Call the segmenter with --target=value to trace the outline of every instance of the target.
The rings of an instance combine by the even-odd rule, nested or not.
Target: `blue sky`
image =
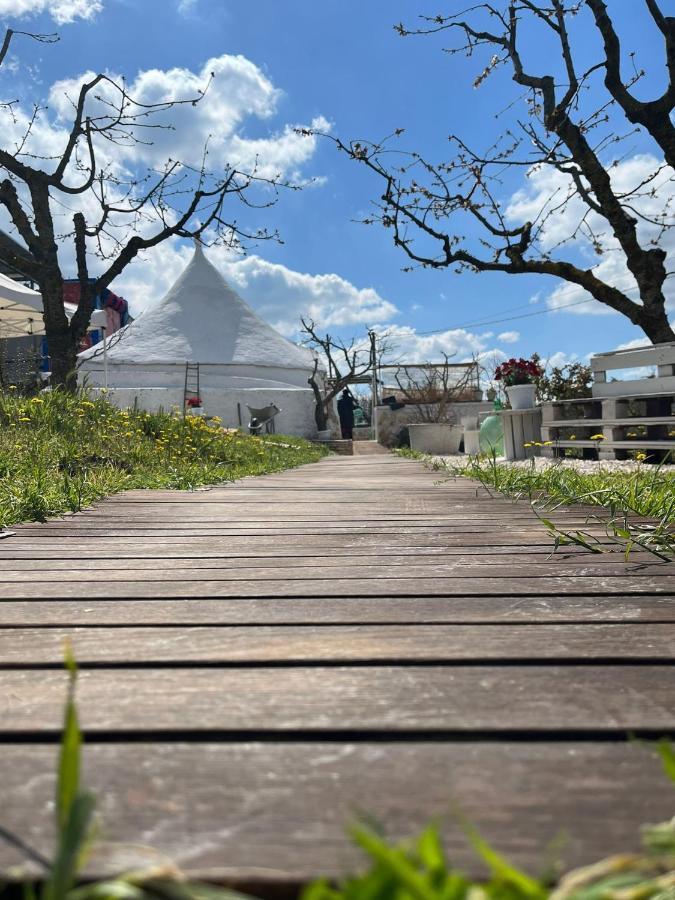
[[[448,154],[447,134],[454,131],[479,148],[488,146],[510,114],[495,118],[517,95],[506,71],[498,74],[477,91],[471,83],[482,67],[479,60],[443,54],[444,38],[398,38],[392,27],[396,21],[413,22],[415,15],[463,8],[452,0],[440,5],[399,0],[259,0],[255,3],[211,0],[0,0],[4,24],[36,31],[60,31],[61,42],[50,47],[16,43],[11,67],[4,74],[6,97],[15,89],[23,104],[54,95],[54,83],[79,79],[85,71],[107,70],[141,84],[139,73],[155,72],[155,83],[197,83],[218,60],[218,78],[193,122],[183,117],[178,132],[156,151],[173,152],[172,139],[183,148],[228,120],[220,152],[259,148],[294,177],[317,180],[301,192],[284,195],[276,207],[255,221],[279,229],[285,243],[260,245],[245,261],[234,261],[215,249],[210,255],[249,302],[287,334],[293,335],[301,311],[309,312],[333,333],[358,336],[368,324],[392,328],[400,353],[419,361],[438,358],[443,349],[463,358],[475,352],[573,359],[639,339],[642,333],[616,314],[604,314],[597,303],[539,315],[553,303],[566,303],[581,296],[552,280],[530,276],[452,274],[449,270],[401,272],[406,261],[385,230],[356,223],[380,188],[364,169],[346,160],[325,140],[299,142],[289,129],[296,125],[326,124],[343,138],[378,139],[399,127],[406,129],[400,144],[437,160]],[[189,257],[191,248],[172,243],[134,264],[116,284],[137,312],[162,295]],[[639,0],[609,0],[609,9],[640,65],[661,58],[659,35],[637,9]],[[622,166],[637,177],[657,149],[637,134],[622,147]],[[547,184],[528,182],[520,172],[502,185],[506,197],[514,195],[525,211]],[[596,50],[587,19],[581,19],[574,35],[581,54],[592,61]],[[544,66],[550,49],[543,44],[531,44],[533,62]],[[565,252],[574,259],[589,258],[580,242]],[[611,259],[606,260],[608,278],[626,279]],[[662,74],[657,71],[642,89],[658,88]],[[212,104],[212,118],[207,121],[206,104]],[[666,178],[662,191],[674,192]]]

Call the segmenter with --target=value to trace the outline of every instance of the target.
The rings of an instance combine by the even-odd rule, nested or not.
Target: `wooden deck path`
[[[466,479],[437,484],[438,475],[417,463],[387,456],[327,458],[315,465],[196,493],[128,492],[63,520],[23,526],[0,544],[0,823],[44,855],[51,846],[55,762],[65,685],[61,663],[64,638],[71,637],[79,664],[78,701],[86,735],[85,780],[99,799],[101,850],[94,867],[147,864],[156,860],[146,846],[167,854],[184,870],[245,885],[286,884],[347,871],[362,861],[344,831],[360,813],[376,817],[394,838],[413,834],[434,816],[443,818],[450,857],[469,872],[478,869],[451,812],[458,807],[499,850],[536,874],[548,863],[547,846],[564,832],[563,860],[573,866],[638,846],[638,826],[673,816],[672,794],[652,751],[626,738],[675,735],[674,686],[675,611],[673,566],[636,555],[627,567],[620,557],[579,552],[550,556],[550,539],[527,505],[496,498]],[[0,840],[0,871],[26,861]],[[583,511],[572,508],[556,514],[568,527],[584,524]]]

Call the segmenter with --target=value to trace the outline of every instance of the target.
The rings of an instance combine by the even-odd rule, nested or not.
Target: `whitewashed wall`
[[[282,410],[275,420],[276,432],[310,438],[316,438],[316,427],[314,417],[314,398],[310,389],[279,388],[227,391],[202,386],[199,391],[207,416],[220,416],[225,427],[240,427],[237,405],[239,403],[241,414],[241,427],[246,430],[249,420],[248,406],[261,408],[273,403]],[[106,395],[107,399],[116,406],[123,409],[135,408],[149,412],[182,410],[183,400],[183,386],[166,388],[150,387],[120,388],[110,388]],[[94,392],[101,389],[93,387]]]

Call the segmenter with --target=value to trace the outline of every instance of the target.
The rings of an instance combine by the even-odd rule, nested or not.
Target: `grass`
[[[599,463],[593,472],[581,471],[571,466],[559,465],[537,468],[534,461],[526,466],[499,462],[494,456],[483,455],[460,460],[427,459],[430,466],[451,475],[471,478],[513,500],[527,500],[556,541],[556,545],[577,544],[595,552],[604,552],[612,547],[591,538],[582,531],[570,533],[560,531],[545,515],[562,505],[582,504],[603,510],[593,524],[601,522],[613,546],[628,555],[634,547],[644,548],[663,560],[675,557],[675,467],[666,465],[646,465],[638,462],[632,471],[611,469]],[[420,454],[402,452],[407,457],[420,459]],[[637,518],[651,519],[650,523],[635,522]]]
[[[664,520],[670,523],[675,522],[675,472],[664,467],[638,464],[632,471],[611,470],[599,464],[597,470],[592,472],[581,471],[571,466],[555,465],[537,469],[535,465],[515,466],[496,462],[492,457],[471,457],[466,463],[448,465],[451,472],[476,479],[511,497],[520,497],[538,494],[552,501],[565,504],[582,503],[607,509],[613,504],[631,511],[636,515]]]
[[[675,895],[675,819],[668,822],[643,827],[643,854],[614,856],[568,874],[561,879],[534,877],[517,868],[488,844],[471,823],[462,822],[468,841],[489,872],[488,880],[473,882],[447,861],[437,825],[431,824],[417,839],[398,844],[389,843],[371,825],[352,828],[351,837],[364,852],[370,866],[362,873],[336,883],[321,879],[306,887],[301,900],[550,900],[672,900]],[[69,678],[57,772],[55,803],[56,847],[51,861],[33,853],[33,860],[45,870],[40,884],[23,884],[23,900],[247,900],[242,894],[208,884],[188,881],[170,863],[154,870],[129,872],[101,881],[84,881],[79,877],[96,833],[94,796],[80,786],[82,741],[75,698],[77,667],[68,647],[65,660]],[[675,751],[665,739],[656,744],[666,775],[675,783]],[[0,836],[25,854],[29,847],[1,826]]]
[[[219,420],[165,413],[153,414],[136,411],[121,411],[103,399],[54,391],[27,398],[11,390],[0,394],[0,527],[24,521],[43,521],[48,517],[79,510],[107,495],[131,488],[187,489],[268,473],[321,459],[326,450],[300,438],[277,435],[252,436],[221,428]]]

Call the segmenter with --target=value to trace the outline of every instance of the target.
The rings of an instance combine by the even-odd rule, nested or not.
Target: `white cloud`
[[[99,0],[0,0],[0,16],[18,18],[45,13],[50,15],[58,25],[68,24],[78,19],[91,20],[103,9],[103,3]]]
[[[208,146],[207,167],[218,169],[228,164],[249,170],[256,168],[259,175],[269,178],[279,174],[293,178],[297,177],[301,166],[314,155],[317,138],[311,135],[300,134],[292,123],[270,131],[267,135],[252,137],[245,132],[244,124],[247,119],[269,120],[276,114],[282,93],[254,63],[243,56],[225,54],[210,59],[196,72],[182,67],[143,70],[127,86],[128,94],[139,104],[179,103],[167,110],[153,115],[152,123],[158,127],[150,131],[138,129],[139,142],[122,148],[116,147],[118,158],[129,164],[159,165],[170,158],[198,168]],[[72,117],[74,100],[83,81],[92,79],[94,72],[88,72],[76,77],[55,82],[50,89],[49,105],[56,115],[58,124],[68,125]],[[120,97],[110,85],[102,85],[97,94],[102,100],[92,98],[87,110],[91,114],[102,114],[106,100],[116,103]],[[322,131],[329,128],[329,121],[318,115],[309,124],[308,128]],[[205,96],[196,104],[178,102],[198,98],[205,91]],[[113,81],[121,83],[120,75],[109,73]]]
[[[222,261],[225,275],[241,293],[251,297],[261,315],[282,332],[288,334],[296,333],[301,315],[311,318],[321,327],[357,325],[363,327],[375,321],[387,321],[398,313],[394,305],[382,297],[372,288],[359,288],[335,273],[314,275],[294,271],[282,265],[268,262],[256,255],[233,262]]]
[[[642,348],[646,346],[651,346],[649,341],[645,337],[641,337],[618,345],[614,350],[626,350],[631,349]]]
[[[187,15],[193,11],[196,5],[197,0],[179,0],[177,6],[177,10],[180,15]]]
[[[580,361],[576,353],[568,354],[562,351],[558,351],[541,360],[547,368],[563,368],[574,363]]]
[[[497,338],[500,342],[505,343],[516,343],[520,338],[520,333],[517,331],[506,331],[498,334]]]
[[[546,221],[545,227],[539,238],[543,250],[567,259],[576,252],[581,255],[581,265],[592,269],[599,278],[625,292],[631,299],[639,301],[637,285],[625,262],[625,258],[616,239],[610,232],[606,220],[594,213],[590,212],[580,198],[574,197]],[[550,204],[552,195],[559,204],[570,190],[570,181],[563,173],[551,171],[548,166],[530,171],[527,186],[513,195],[506,213],[511,221],[536,221],[545,205]],[[632,191],[660,166],[659,160],[649,154],[638,154],[609,167],[613,187],[618,194]],[[549,308],[558,309],[573,304],[568,312],[581,315],[613,315],[610,308],[594,300],[581,287],[562,281],[545,299]],[[666,168],[654,182],[655,192],[634,199],[633,205],[642,215],[653,218],[663,213],[668,204],[675,207],[675,172]],[[655,240],[669,255],[665,268],[672,271],[675,261],[675,230],[671,229],[661,236],[661,227],[638,218],[638,233],[644,248]],[[587,233],[577,228],[585,214],[589,226],[599,238],[604,253],[598,257]],[[675,280],[666,281],[666,295],[670,309],[675,308]],[[559,253],[557,247],[562,242],[566,242]],[[584,300],[592,300],[587,303],[578,303]]]
[[[454,329],[432,335],[418,334],[415,328],[405,325],[382,325],[374,327],[387,343],[388,351],[384,357],[384,362],[405,364],[424,363],[442,363],[446,354],[451,363],[469,362],[475,359],[479,362],[481,383],[484,385],[489,384],[496,367],[510,356],[501,348],[490,343],[494,336],[491,332],[475,333],[462,329]]]
[[[453,329],[430,335],[418,334],[415,328],[407,325],[379,325],[374,329],[382,334],[386,333],[386,341],[390,349],[388,357],[391,362],[401,361],[422,363],[427,362],[441,362],[446,354],[451,357],[453,362],[466,361],[486,350],[486,342],[484,337],[462,329]]]

